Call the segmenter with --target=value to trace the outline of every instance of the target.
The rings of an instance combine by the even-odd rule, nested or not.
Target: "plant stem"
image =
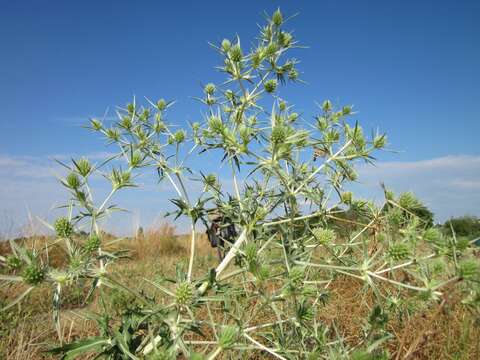
[[[313,172],[309,175],[307,179],[296,189],[295,189],[293,193],[294,195],[298,193],[311,179],[329,163],[341,154],[352,142],[352,140],[349,140],[333,155],[329,158],[320,166]]]
[[[216,271],[216,276],[217,280],[219,279],[219,275],[224,271],[227,266],[234,257],[239,250],[240,247],[246,239],[247,238],[246,233],[246,229],[243,229],[241,233],[235,242],[232,246],[227,254],[219,265],[217,266]]]
[[[257,341],[248,335],[248,334],[245,333],[242,335],[261,349],[269,353],[279,359],[286,360],[288,360],[275,352],[274,350],[267,347]]]
[[[193,267],[194,258],[195,254],[195,242],[196,238],[195,233],[195,225],[193,221],[192,220],[191,227],[191,235],[190,254],[189,265],[188,269],[187,282],[191,282]]]

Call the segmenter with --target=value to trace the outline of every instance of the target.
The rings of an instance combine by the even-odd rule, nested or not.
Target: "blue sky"
[[[264,11],[271,12],[279,6],[285,14],[300,13],[289,25],[299,40],[309,48],[294,53],[301,61],[299,68],[307,85],[293,85],[285,95],[306,118],[315,114],[315,102],[328,98],[338,104],[353,104],[359,113],[358,119],[365,127],[387,131],[392,148],[401,152],[381,154],[378,168],[365,170],[365,194],[369,195],[380,179],[388,180],[397,191],[414,190],[431,206],[440,220],[467,212],[479,215],[480,155],[477,139],[480,129],[479,107],[480,101],[480,3],[476,1],[241,1],[174,1],[50,1],[2,2],[0,17],[0,189],[0,210],[21,224],[28,208],[35,215],[43,216],[50,211],[52,200],[61,201],[60,191],[54,183],[52,158],[86,154],[95,157],[107,150],[101,140],[80,128],[91,116],[100,116],[109,108],[127,103],[134,97],[177,99],[172,120],[180,124],[200,119],[202,109],[190,98],[200,94],[202,83],[222,80],[213,67],[219,63],[218,55],[206,44],[239,35],[245,45],[252,42]],[[156,217],[164,201],[144,205],[127,196],[124,202],[140,212],[141,222],[149,222]],[[152,199],[145,191],[142,200]]]

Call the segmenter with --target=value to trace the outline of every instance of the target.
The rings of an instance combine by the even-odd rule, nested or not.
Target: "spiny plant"
[[[425,308],[433,306],[454,291],[460,294],[463,304],[478,316],[480,296],[478,259],[474,258],[471,245],[434,229],[425,207],[412,193],[395,195],[385,187],[385,201],[381,205],[356,197],[349,189],[349,184],[357,180],[356,163],[374,161],[374,153],[388,145],[385,134],[377,133],[367,136],[361,126],[352,120],[355,113],[352,106],[337,107],[328,99],[319,106],[319,113],[311,119],[305,118],[279,93],[286,84],[301,82],[298,61],[289,55],[292,49],[302,48],[292,33],[283,28],[287,20],[277,9],[260,30],[257,43],[249,50],[236,38],[211,45],[221,58],[219,69],[227,79],[221,84],[208,83],[198,100],[204,108],[204,118],[182,130],[171,126],[169,110],[175,102],[162,99],[141,105],[135,101],[117,110],[118,119],[110,126],[92,118],[89,127],[119,149],[118,154],[98,165],[91,165],[86,159],[74,160],[72,165],[63,164],[70,172],[61,182],[72,195],[67,216],[54,222],[55,244],[65,244],[67,265],[59,270],[48,263],[48,249],[29,251],[12,242],[13,257],[5,260],[10,273],[0,276],[6,282],[23,282],[28,289],[10,305],[17,303],[35,288],[49,284],[53,287],[54,318],[61,342],[59,313],[62,287],[65,283],[90,284],[89,298],[97,290],[102,300],[104,286],[137,298],[138,306],[126,306],[119,321],[110,321],[107,311],[93,317],[98,323],[98,336],[79,340],[51,350],[70,359],[90,351],[110,359],[171,359],[181,356],[194,359],[242,358],[263,354],[279,359],[326,358],[382,359],[390,356],[387,344],[394,337],[387,328],[388,318],[415,311],[409,305],[413,300]],[[121,189],[134,186],[135,173],[150,169],[162,181],[167,181],[175,191],[173,216],[189,218],[191,234],[187,268],[177,265],[174,279],[146,280],[168,305],[122,284],[106,266],[124,253],[105,251],[100,221],[117,208],[109,204],[113,195]],[[335,325],[322,320],[330,288],[341,278],[349,278],[364,285],[359,295],[368,314],[356,342],[346,341]],[[236,226],[239,234],[219,265],[202,275],[195,275],[196,259],[195,248],[199,223],[208,223],[208,211],[213,207]],[[199,157],[209,153],[221,154],[221,161],[230,172],[233,186],[231,191],[218,176],[189,165],[188,158],[194,154]],[[97,171],[112,183],[112,191],[99,205],[94,201],[88,179]],[[203,182],[203,192],[195,197],[188,189],[188,176]],[[88,229],[87,239],[78,236],[78,229],[83,226]],[[125,171],[118,165],[124,161]],[[108,174],[101,170],[110,166]]]

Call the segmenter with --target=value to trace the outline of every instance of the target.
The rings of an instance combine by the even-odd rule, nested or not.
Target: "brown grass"
[[[474,323],[473,318],[461,304],[455,294],[449,294],[442,306],[434,305],[428,309],[420,310],[402,320],[390,319],[388,329],[395,337],[387,344],[393,358],[424,359],[480,359],[480,327]],[[127,248],[131,251],[132,257],[119,262],[111,267],[111,273],[127,285],[155,296],[161,304],[164,300],[143,278],[154,279],[159,276],[172,276],[177,263],[187,264],[189,252],[189,236],[175,235],[174,228],[166,223],[158,227],[149,229],[141,236],[131,239],[126,239],[114,247]],[[32,293],[23,306],[17,306],[0,316],[0,359],[52,359],[44,350],[58,344],[52,322],[51,305],[51,289],[46,286]],[[368,309],[364,304],[373,305],[370,293],[362,291],[362,283],[350,278],[338,277],[329,286],[329,299],[325,306],[319,309],[319,319],[329,326],[334,324],[347,343],[354,343],[359,340],[361,332],[368,314]],[[96,301],[86,305],[81,302],[85,295],[77,289],[65,289],[66,300],[63,307],[62,330],[66,341],[96,334],[95,325],[78,315],[88,311],[100,310]],[[196,251],[198,255],[195,268],[198,275],[204,274],[207,269],[214,267],[217,263],[216,252],[211,249],[205,236],[198,233]],[[21,291],[22,285],[0,289],[0,308]],[[3,246],[0,250],[4,256],[8,249]],[[62,254],[59,248],[57,255],[60,261]],[[268,358],[260,353],[258,358]],[[258,314],[260,318],[269,314]]]

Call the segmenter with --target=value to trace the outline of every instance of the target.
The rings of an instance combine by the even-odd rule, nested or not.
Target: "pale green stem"
[[[242,268],[234,271],[223,276],[218,278],[218,281],[223,281],[227,279],[241,274],[247,271],[246,269]]]
[[[333,155],[328,159],[312,173],[310,175],[293,193],[294,195],[296,194],[312,179],[329,163],[337,158],[352,142],[352,140],[349,140]]]
[[[286,360],[288,360],[287,359],[277,353],[272,349],[267,347],[254,339],[247,334],[245,333],[242,335],[247,338],[250,341],[261,349],[269,353],[279,359]]]
[[[187,280],[189,282],[191,282],[192,274],[193,270],[193,266],[195,251],[195,242],[196,238],[195,233],[195,226],[192,220],[191,229],[191,236],[190,251],[190,255],[188,271]]]
[[[177,193],[182,199],[184,198],[180,190],[168,172],[165,172],[168,179],[174,188]]]
[[[417,262],[419,260],[412,260],[405,263],[400,264],[386,269],[380,270],[375,271],[376,274],[381,274],[395,270],[411,265]],[[435,254],[431,254],[421,259],[422,260],[426,260],[431,258],[435,256]]]
[[[268,227],[290,222],[302,220],[310,218],[317,216],[318,216],[323,213],[321,212],[318,212],[311,214],[293,218],[284,219],[270,222],[266,223],[263,223],[262,226]]]
[[[216,276],[217,280],[219,279],[219,275],[223,272],[230,262],[235,256],[239,250],[241,246],[246,239],[247,238],[246,233],[246,229],[243,229],[241,233],[238,238],[232,246],[227,254],[219,265],[217,266],[216,271]]]
[[[175,173],[176,176],[179,182],[184,194],[184,196],[186,200],[190,207],[191,204],[190,203],[189,197],[184,184],[181,177],[179,173]]]
[[[451,283],[453,283],[459,281],[461,278],[457,276],[454,277],[439,284],[433,287],[432,290],[436,290],[445,286]]]
[[[116,188],[113,188],[109,194],[105,199],[103,203],[101,205],[96,212],[99,213],[101,212],[111,198],[117,190]]]
[[[207,359],[209,360],[213,360],[214,359],[222,352],[222,348],[221,347],[217,347],[214,352],[209,355]]]
[[[295,264],[305,266],[309,266],[314,267],[327,269],[334,270],[356,271],[359,271],[360,269],[353,267],[338,266],[334,265],[324,264],[319,264],[307,262],[299,261],[294,261]]]
[[[368,275],[387,282],[402,287],[412,290],[421,292],[425,292],[429,290],[429,289],[406,284],[393,280],[383,277],[373,272],[367,270],[366,274]]]
[[[214,345],[218,343],[215,341],[198,341],[192,340],[190,341],[184,341],[185,344],[196,345]]]
[[[232,168],[233,182],[236,195],[237,199],[239,203],[240,208],[242,211],[242,206],[240,193],[237,181],[236,174],[233,163],[230,159],[230,164]]]
[[[260,329],[277,325],[285,323],[290,321],[294,321],[296,319],[294,318],[289,318],[291,319],[287,319],[269,323],[264,324],[250,327],[244,329],[244,332],[249,332]]]

